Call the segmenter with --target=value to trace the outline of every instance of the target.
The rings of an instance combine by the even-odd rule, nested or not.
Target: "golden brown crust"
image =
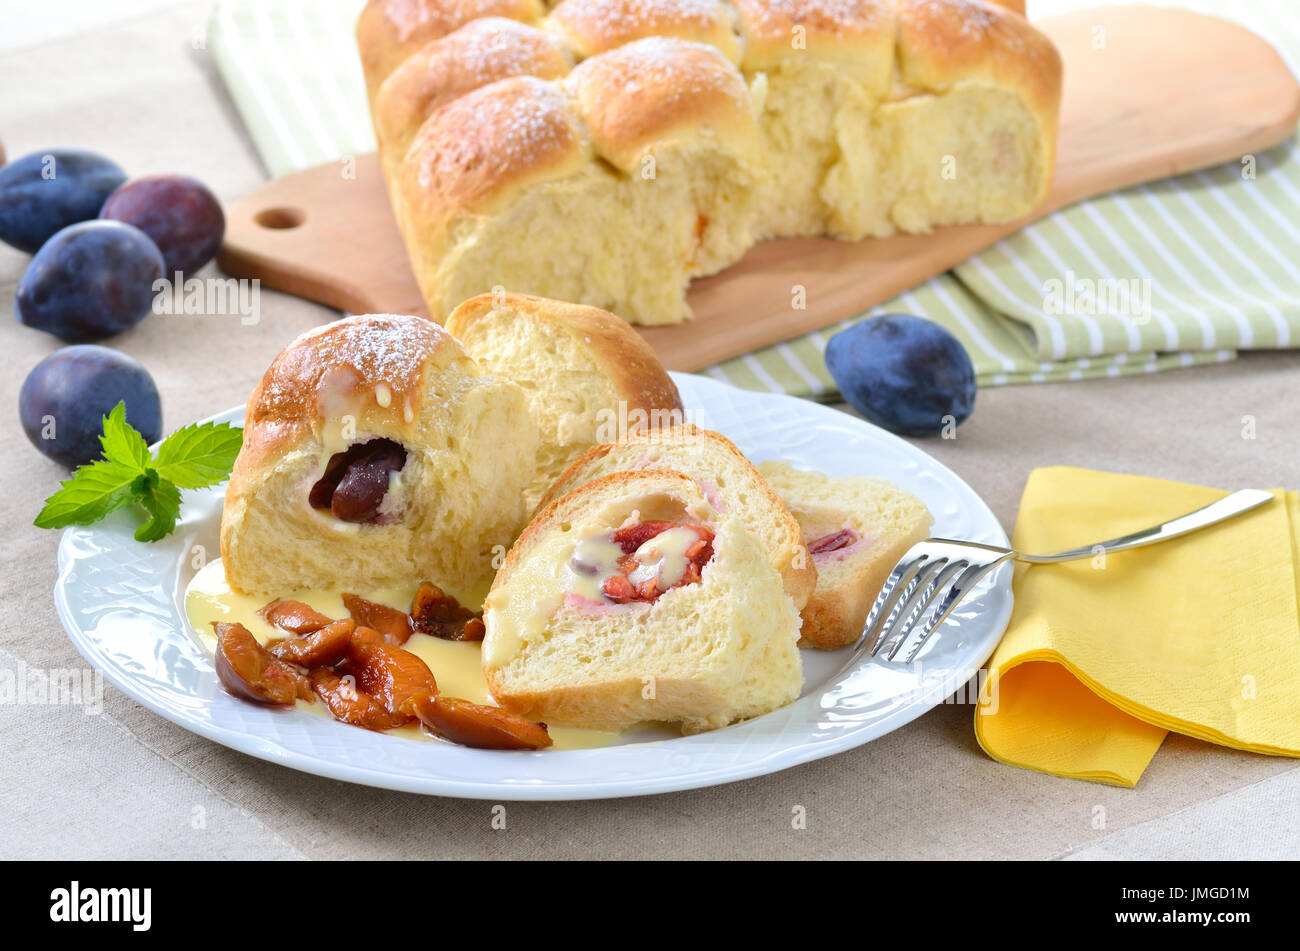
[[[739,58],[739,45],[727,6],[719,0],[563,0],[547,17],[548,27],[562,33],[583,58],[618,47],[635,40],[654,36],[669,37],[706,43],[719,49],[732,62]]]
[[[1010,88],[1018,92],[1053,130],[1061,93],[1062,67],[1059,53],[1049,39],[1022,17],[986,0],[901,0],[898,21],[899,76],[906,84],[940,92],[958,83],[976,81]]]
[[[1012,11],[1022,16],[1026,16],[1026,5],[1025,0],[988,0],[996,5]]]
[[[430,312],[439,319],[466,293],[487,289],[482,257],[474,255],[473,215],[496,215],[538,186],[587,172],[594,183],[609,166],[631,175],[646,156],[662,152],[689,164],[695,149],[726,156],[761,178],[765,168],[755,110],[782,70],[813,63],[827,72],[807,79],[811,85],[836,74],[868,102],[955,90],[968,84],[1001,89],[1022,98],[1038,125],[1031,198],[1045,198],[1054,168],[1062,68],[1056,49],[1021,14],[1022,0],[565,0],[545,15],[542,0],[370,0],[357,26],[390,196]],[[461,40],[435,49],[430,44],[478,18],[495,16],[539,25],[537,33],[501,29],[498,45]],[[601,277],[588,295],[635,321],[655,322],[619,296],[625,290]],[[733,261],[753,231],[740,224],[725,259]],[[542,34],[552,36],[581,62],[570,71],[559,49],[548,48]],[[928,225],[920,219],[898,225],[913,231]],[[457,278],[470,274],[473,283],[456,287]],[[725,226],[705,223],[716,235]]]
[[[742,77],[716,48],[700,43],[657,36],[633,42],[579,63],[566,80],[576,110],[591,130],[594,144],[614,165],[625,170],[633,168],[645,153],[682,135],[694,137],[713,131],[747,138],[756,132],[750,100]]]
[[[585,685],[573,687],[555,686],[542,690],[523,690],[517,687],[507,688],[502,670],[495,668],[484,668],[484,675],[489,692],[502,708],[514,714],[536,720],[549,719],[553,722],[580,725],[584,728],[616,732],[645,717],[641,695],[645,685],[645,678],[640,676],[610,680],[597,689]],[[668,683],[657,683],[657,702],[666,706],[698,708],[709,703],[716,694],[711,690],[680,681]]]
[[[1044,173],[1034,205],[1046,198],[1055,165],[1064,66],[1054,44],[1019,14],[985,0],[901,0],[898,27],[898,67],[901,80],[911,86],[942,91],[963,83],[977,82],[1017,92],[1037,118]]]
[[[553,36],[528,25],[500,17],[487,17],[470,22],[446,35],[430,41],[394,69],[377,92],[372,109],[378,143],[384,160],[399,163],[425,119],[443,106],[477,88],[512,76],[534,76],[545,79],[558,78],[568,72],[572,63]]]
[[[401,407],[412,425],[418,419],[423,401],[423,381],[427,368],[467,359],[458,343],[435,323],[415,316],[366,315],[340,320],[300,335],[276,357],[249,398],[246,408],[243,443],[227,489],[227,500],[238,496],[247,477],[259,470],[270,455],[282,453],[323,426],[334,407],[345,406],[358,416],[390,412],[388,407]]]
[[[539,510],[548,506],[550,502],[577,487],[582,472],[596,461],[603,458],[620,445],[638,443],[661,444],[688,439],[697,439],[713,442],[717,448],[731,455],[746,466],[753,468],[752,463],[722,434],[690,424],[676,425],[649,433],[630,433],[622,442],[606,443],[593,447],[571,463],[557,479],[546,495],[539,503]],[[767,485],[755,467],[754,472],[778,506],[785,508],[784,504]]]
[[[801,611],[802,622],[799,646],[827,650],[834,650],[855,643],[864,631],[866,618],[877,594],[893,568],[896,560],[882,558],[868,570],[854,576],[854,590],[848,591],[841,587],[817,590]]]
[[[813,648],[823,650],[835,650],[855,642],[862,632],[862,624],[851,638],[845,636],[851,629],[851,612],[852,606],[842,592],[835,591],[814,596],[801,612],[802,622],[799,646],[803,648]]]
[[[603,309],[511,292],[478,295],[460,304],[445,322],[444,329],[459,339],[474,322],[500,306],[561,327],[581,343],[607,377],[614,392],[627,402],[628,412],[639,409],[649,413],[656,410],[683,411],[677,387],[643,337],[620,318]]]
[[[486,212],[493,199],[507,189],[521,188],[530,182],[561,176],[582,167],[587,157],[580,130],[563,94],[555,84],[533,77],[513,77],[476,89],[438,110],[421,126],[403,163],[399,187],[406,196],[411,219],[425,235],[443,229],[457,214]]]
[[[782,60],[806,56],[812,53],[850,63],[861,58],[864,50],[875,48],[887,51],[894,39],[894,2],[876,0],[731,0],[745,44],[743,64],[747,70],[769,67]]]
[[[397,66],[430,41],[446,35],[470,21],[484,17],[497,16],[527,22],[535,22],[542,16],[543,8],[539,0],[369,0],[358,19],[356,34],[368,90],[372,99],[383,82]]]

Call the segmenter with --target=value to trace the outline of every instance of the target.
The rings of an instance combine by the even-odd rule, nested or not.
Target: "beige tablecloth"
[[[1020,771],[990,762],[974,743],[970,706],[947,704],[867,747],[763,778],[695,792],[590,803],[508,804],[505,830],[492,828],[492,803],[427,798],[341,784],[261,762],[190,735],[106,687],[102,715],[62,706],[0,705],[0,857],[313,857],[616,857],[620,858],[819,857],[1039,858],[1297,856],[1300,840],[1292,818],[1300,801],[1300,769],[1294,761],[1247,755],[1172,736],[1136,790],[1108,788]],[[1064,463],[1233,487],[1294,485],[1300,466],[1300,352],[1245,355],[1235,364],[1144,378],[985,391],[955,441],[926,441],[923,446],[967,479],[1009,527],[1026,474],[1037,465]],[[183,3],[127,23],[0,54],[0,135],[11,156],[55,146],[83,146],[107,153],[133,173],[183,171],[202,177],[228,201],[259,184],[265,176],[222,93],[207,53],[191,44],[207,4]],[[51,603],[57,536],[29,526],[62,472],[28,445],[17,424],[16,397],[25,373],[58,342],[13,322],[11,300],[27,258],[0,247],[0,347],[3,351],[3,430],[0,589],[8,620],[0,629],[0,669],[83,667],[62,631]],[[260,324],[243,327],[236,318],[154,317],[110,343],[142,360],[159,382],[168,429],[242,402],[272,356],[291,336],[331,316],[312,304],[266,292]],[[806,829],[795,829],[791,820],[796,806],[806,809]],[[1246,416],[1253,417],[1256,439],[1242,438]]]

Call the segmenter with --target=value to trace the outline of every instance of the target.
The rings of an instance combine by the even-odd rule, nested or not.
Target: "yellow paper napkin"
[[[986,752],[1002,762],[1063,776],[1134,786],[1169,730],[1243,750],[1300,757],[1300,558],[1300,494],[1278,492],[1273,502],[1220,524],[1167,543],[1060,565],[1016,566],[1015,607],[1007,632],[992,658],[975,719],[976,736]],[[1054,466],[1031,472],[1022,499],[1012,544],[1019,550],[1045,554],[1119,536],[1200,508],[1228,494],[1222,490],[1155,479]]]

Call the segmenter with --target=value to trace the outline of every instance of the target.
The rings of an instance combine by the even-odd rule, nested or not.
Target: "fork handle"
[[[1142,547],[1185,535],[1248,511],[1273,500],[1273,494],[1262,490],[1248,489],[1234,492],[1215,502],[1195,511],[1143,530],[1084,547],[1049,555],[1031,555],[1017,553],[1017,560],[1034,564],[1057,563],[1091,557],[1098,553],[1098,549],[1108,553]]]

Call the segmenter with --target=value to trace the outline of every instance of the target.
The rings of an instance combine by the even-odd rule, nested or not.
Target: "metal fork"
[[[910,664],[940,625],[981,580],[999,566],[1011,560],[1034,564],[1053,564],[1146,546],[1182,536],[1251,510],[1274,499],[1270,492],[1249,489],[1237,491],[1201,509],[1137,532],[1051,555],[1032,555],[997,546],[932,537],[911,547],[888,576],[868,615],[862,635],[855,648],[855,657],[865,649],[873,658],[887,648],[886,659],[892,662],[923,617],[927,617],[904,660]]]

